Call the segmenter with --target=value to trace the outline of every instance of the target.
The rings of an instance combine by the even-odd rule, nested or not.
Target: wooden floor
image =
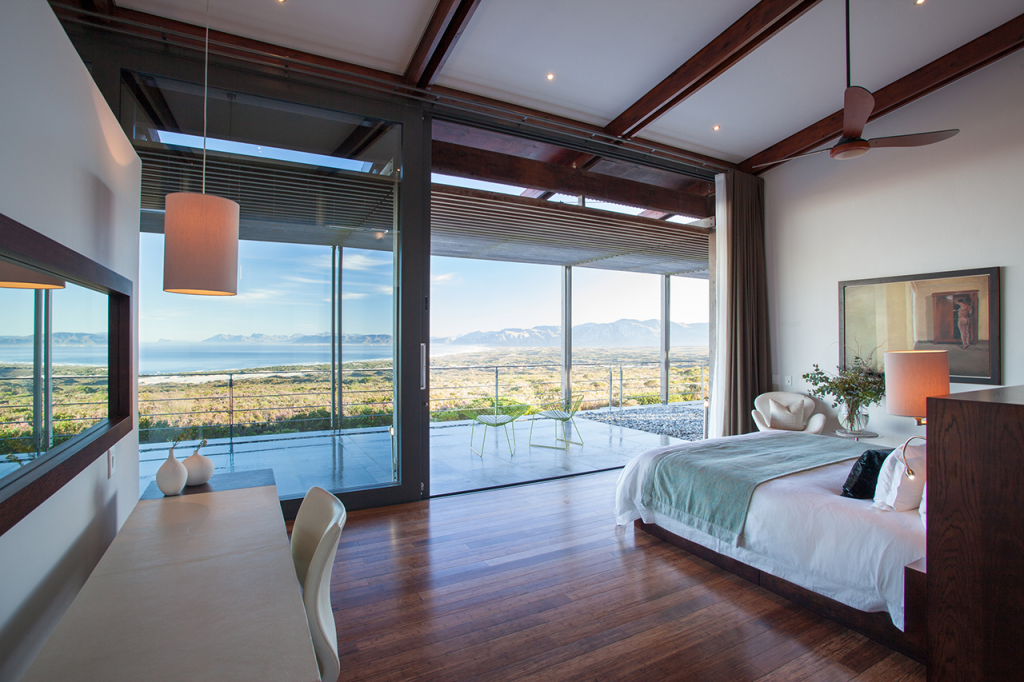
[[[907,658],[631,527],[616,527],[613,517],[613,494],[617,471],[348,514],[334,569],[332,595],[338,632],[342,680],[645,680],[924,680],[924,667]]]

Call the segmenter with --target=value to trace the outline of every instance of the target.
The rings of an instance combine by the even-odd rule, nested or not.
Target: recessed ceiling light
[[[713,128],[714,131],[719,131],[720,129],[720,125],[714,125]]]
[[[546,77],[549,81],[554,79],[554,74],[552,73],[548,73]]]
[[[925,0],[916,0],[916,4],[919,5],[920,5],[924,4]]]

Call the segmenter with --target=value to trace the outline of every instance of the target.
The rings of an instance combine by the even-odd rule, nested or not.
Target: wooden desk
[[[319,675],[275,484],[140,501],[23,678],[24,682],[62,680],[133,681],[261,680],[316,681]]]

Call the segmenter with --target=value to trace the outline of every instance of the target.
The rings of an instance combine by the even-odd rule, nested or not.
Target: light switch
[[[791,387],[793,384],[792,376],[783,376],[783,383],[786,387],[787,386]]]

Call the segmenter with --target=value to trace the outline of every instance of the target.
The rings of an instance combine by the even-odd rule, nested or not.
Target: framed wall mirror
[[[131,397],[132,366],[131,327],[132,281],[0,213],[0,343],[0,533],[5,532],[132,430],[133,420]]]

